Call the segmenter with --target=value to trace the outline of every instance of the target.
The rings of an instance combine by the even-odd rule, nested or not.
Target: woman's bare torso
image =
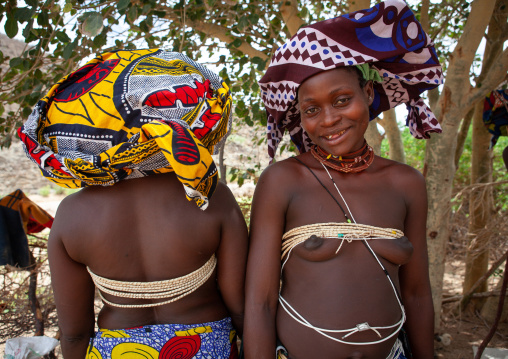
[[[121,182],[110,188],[87,188],[77,195],[73,205],[78,216],[72,228],[72,233],[62,238],[68,253],[75,260],[88,266],[95,274],[111,279],[122,281],[141,282],[165,280],[185,275],[199,268],[216,252],[220,242],[221,220],[220,213],[212,203],[207,211],[201,211],[196,205],[185,198],[183,187],[172,173]],[[229,315],[216,287],[216,269],[210,279],[192,293],[173,303],[149,308],[126,309],[104,305],[98,317],[99,328],[118,329],[150,324],[175,323],[199,323],[221,319]],[[106,300],[121,304],[137,304],[159,302],[165,299],[149,300],[122,298],[104,294]],[[219,189],[215,194],[221,196]]]
[[[315,326],[327,329],[348,329],[365,322],[372,326],[385,326],[397,324],[402,314],[394,292],[385,274],[373,256],[361,241],[345,242],[339,252],[335,253],[341,243],[339,239],[321,238],[317,234],[294,248],[283,270],[281,296],[308,321]],[[332,175],[358,223],[403,230],[406,209],[403,195],[389,174],[388,166],[393,166],[393,162],[377,157],[371,170],[356,174],[342,174],[332,171]],[[277,332],[279,338],[288,351],[291,358],[386,358],[397,336],[382,343],[362,346],[338,343],[296,322],[280,305],[277,311]],[[343,212],[309,171],[300,164],[295,164],[297,183],[291,196],[286,214],[285,232],[293,228],[308,224],[345,221]],[[369,244],[388,271],[398,290],[398,267],[410,259],[412,246],[406,237],[398,239],[370,239]],[[310,156],[302,154],[301,159],[309,165],[340,203],[347,210],[328,176],[319,163],[317,167]],[[343,334],[330,334],[338,339],[355,342],[367,342],[381,339],[372,331],[365,331],[342,338]],[[392,333],[394,329],[379,331],[384,338]]]

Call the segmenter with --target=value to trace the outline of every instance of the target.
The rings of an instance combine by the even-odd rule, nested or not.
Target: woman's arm
[[[406,327],[414,359],[432,359],[434,355],[434,344],[433,340],[434,326],[434,313],[429,276],[428,256],[426,238],[427,200],[425,181],[419,172],[414,169],[404,182],[407,211],[404,227],[406,235],[413,245],[414,250],[410,261],[401,267],[400,274],[400,284],[403,301],[407,315]]]
[[[244,218],[238,205],[233,195],[225,185],[220,184],[215,195],[220,198],[218,204],[223,218],[221,230],[221,240],[217,254],[218,263],[217,270],[217,276],[218,286],[222,297],[232,319],[235,328],[240,336],[243,336],[244,307],[245,297],[245,276],[247,259],[248,239],[247,227]]]
[[[73,260],[68,254],[62,239],[63,233],[72,233],[69,223],[65,217],[65,213],[71,213],[63,201],[60,206],[50,233],[48,244],[48,251],[52,285],[54,293],[59,325],[61,332],[61,346],[64,359],[84,358],[89,341],[94,332],[95,321],[94,308],[94,300],[95,288],[93,282],[84,265]]]
[[[274,358],[276,346],[276,314],[278,302],[278,296],[280,281],[281,259],[281,244],[285,221],[285,216],[288,200],[284,190],[287,183],[283,180],[284,168],[279,168],[276,163],[265,170],[256,186],[251,212],[249,256],[247,269],[246,292],[246,311],[244,345],[246,359],[253,359]]]

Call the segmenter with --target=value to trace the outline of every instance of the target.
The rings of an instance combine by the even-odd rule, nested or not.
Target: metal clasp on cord
[[[377,330],[373,328],[366,322],[358,324],[357,324],[355,330],[354,328],[351,332],[341,338],[343,339],[355,333],[364,331],[371,330],[375,332],[380,338],[382,337],[378,330]]]

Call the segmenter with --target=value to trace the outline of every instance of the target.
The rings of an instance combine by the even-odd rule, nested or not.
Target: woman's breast
[[[315,235],[311,235],[308,239],[293,248],[292,254],[310,262],[318,262],[327,261],[341,255],[343,251],[353,243],[339,238],[325,238]],[[398,238],[385,238],[368,240],[368,243],[376,255],[396,265],[402,265],[407,263],[410,259],[413,251],[413,247],[407,237],[402,237]],[[361,242],[355,239],[356,245]]]

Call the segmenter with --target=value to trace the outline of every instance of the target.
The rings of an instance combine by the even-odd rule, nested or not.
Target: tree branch
[[[479,45],[492,16],[496,0],[475,0],[472,5],[471,13],[464,27],[464,32],[460,37],[454,50],[450,57],[449,65],[445,83],[435,111],[434,111],[442,126],[456,126],[458,123],[469,110],[475,101],[470,98],[474,97],[469,93],[473,92],[469,79],[469,72]],[[451,108],[459,110],[454,116],[446,116]],[[489,90],[485,89],[477,98],[484,94]]]
[[[200,21],[188,21],[186,25],[204,33],[210,37],[214,37],[225,43],[229,44],[233,42],[236,38],[234,36],[228,35],[228,29],[224,27],[215,24],[207,23]],[[242,39],[242,43],[237,49],[242,52],[246,55],[250,57],[259,57],[266,61],[268,57],[265,53],[254,48],[250,44],[243,40]]]
[[[298,16],[298,12],[297,3],[295,0],[290,1],[286,1],[281,5],[280,9],[283,20],[286,25],[291,36],[295,35],[298,30],[305,22]]]
[[[422,0],[422,4],[420,16],[420,22],[424,31],[428,34],[430,26],[429,21],[429,10],[430,0]]]
[[[497,88],[499,84],[506,80],[508,77],[507,73],[508,69],[508,48],[499,54],[493,62],[491,66],[490,70],[486,75],[483,82],[481,83],[481,87],[474,88],[468,93],[464,103],[474,103],[486,96],[491,90]]]
[[[351,12],[369,8],[370,6],[370,0],[348,0],[347,2],[349,7],[348,9],[350,13]]]
[[[470,15],[464,27],[464,31],[462,35],[459,39],[452,55],[454,57],[462,58],[464,63],[469,64],[474,60],[476,51],[485,33],[485,30],[490,21],[495,6],[496,0],[476,0],[472,3]]]
[[[508,252],[505,252],[496,262],[492,264],[491,268],[480,278],[473,285],[469,290],[468,292],[464,294],[460,303],[461,308],[465,308],[469,302],[470,299],[473,293],[484,281],[488,279],[497,268],[506,260],[507,260]]]
[[[400,131],[396,120],[396,116],[395,109],[393,108],[383,112],[383,118],[378,120],[378,122],[385,130],[385,135],[387,136],[389,145],[389,153],[390,159],[403,163],[406,163],[404,150]]]

